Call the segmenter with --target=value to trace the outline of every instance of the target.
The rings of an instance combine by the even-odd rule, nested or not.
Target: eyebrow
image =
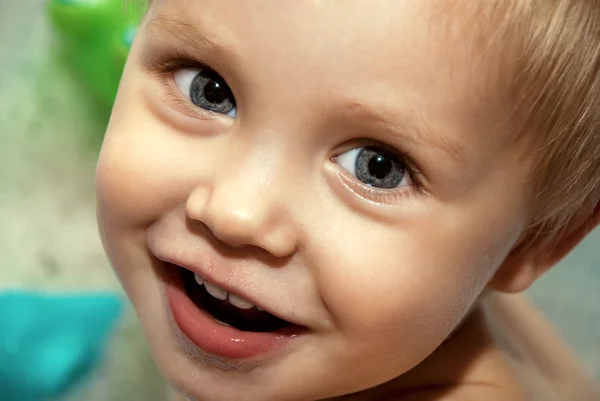
[[[203,54],[210,53],[226,54],[231,56],[231,51],[232,47],[228,45],[223,41],[216,38],[212,38],[199,32],[198,27],[169,16],[163,15],[157,15],[148,22],[145,28],[145,39],[142,51],[142,55],[149,65],[153,65],[158,56],[165,51],[169,53],[173,52],[172,48],[178,49],[178,52],[192,56],[201,59]],[[183,48],[186,51],[179,51]]]
[[[471,162],[471,158],[465,147],[458,141],[443,133],[437,125],[418,112],[411,113],[412,116],[400,115],[397,110],[390,108],[378,106],[377,107],[361,102],[350,102],[346,104],[345,113],[350,116],[363,118],[381,130],[383,135],[387,137],[391,143],[397,142],[399,138],[408,140],[416,145],[423,146],[430,148],[435,148],[443,152],[460,164],[467,165]],[[386,116],[394,115],[394,119],[390,121]]]
[[[471,162],[471,158],[464,146],[448,135],[444,135],[441,129],[434,123],[418,112],[412,113],[410,117],[405,115],[400,116],[397,110],[387,107],[376,106],[358,101],[348,101],[344,109],[344,113],[352,117],[364,119],[378,128],[390,143],[394,143],[401,139],[408,140],[416,145],[439,149],[460,164],[467,165]],[[232,47],[222,40],[203,35],[196,26],[165,15],[157,15],[148,22],[145,29],[145,33],[148,40],[144,41],[142,52],[144,59],[148,65],[158,65],[156,61],[164,51],[173,52],[172,48],[177,48],[177,52],[202,61],[204,54],[220,54],[223,59],[232,60],[235,55],[231,51]],[[212,57],[210,61],[218,64],[219,60]],[[385,117],[391,115],[395,117],[393,121]]]

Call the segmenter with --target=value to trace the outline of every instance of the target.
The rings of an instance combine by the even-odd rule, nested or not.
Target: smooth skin
[[[592,228],[575,226],[569,244],[518,251],[527,223],[528,150],[511,133],[497,69],[502,54],[491,47],[483,57],[474,57],[479,42],[456,6],[440,13],[438,1],[315,1],[155,0],[138,35],[125,70],[99,162],[97,176],[99,226],[106,251],[143,324],[158,366],[174,388],[192,400],[304,401],[322,399],[372,400],[411,399],[529,399],[526,391],[492,332],[485,303],[500,299],[493,294],[524,290]],[[184,345],[174,333],[164,295],[159,255],[169,255],[209,266],[213,274],[278,313],[309,329],[281,353],[235,362]],[[395,188],[377,188],[360,181],[347,163],[351,150],[368,146],[386,150],[404,168],[401,182]],[[207,111],[192,103],[186,79],[206,67],[215,70],[231,90],[237,107],[224,113]],[[454,336],[436,351],[452,332]]]

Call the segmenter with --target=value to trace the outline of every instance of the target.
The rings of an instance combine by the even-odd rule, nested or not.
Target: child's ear
[[[600,224],[600,203],[595,208],[594,212],[590,219],[574,219],[564,232],[565,234],[550,240],[540,242],[526,248],[516,247],[507,257],[488,284],[489,287],[500,292],[515,293],[528,289],[538,278],[561,260],[579,244],[594,228]]]

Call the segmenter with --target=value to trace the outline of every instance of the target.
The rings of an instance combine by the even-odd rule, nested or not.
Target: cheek
[[[206,152],[207,146],[213,146],[205,143],[200,144],[161,124],[149,113],[141,111],[136,113],[134,108],[126,120],[113,120],[107,132],[98,163],[96,178],[98,209],[100,221],[108,220],[121,226],[136,227],[146,227],[166,211],[178,205],[184,204],[192,190],[206,180],[211,160],[206,156],[215,152]]]
[[[124,73],[100,155],[96,177],[99,218],[101,222],[108,219],[114,224],[125,226],[147,226],[166,210],[176,205],[184,203],[191,190],[202,182],[214,161],[211,157],[216,157],[216,144],[204,134],[223,128],[215,122],[194,120],[197,135],[185,134],[163,117],[166,112],[174,113],[173,109],[159,101],[161,93],[144,74],[140,73],[129,63]],[[148,89],[149,84],[153,90]]]
[[[171,168],[167,160],[168,156],[160,152],[159,144],[152,141],[152,136],[148,136],[142,139],[142,135],[136,135],[133,127],[121,127],[115,124],[108,133],[101,152],[96,175],[98,207],[100,219],[109,219],[120,225],[135,226],[145,225],[151,222],[164,208],[169,198],[177,194],[177,188],[168,177]]]
[[[345,215],[337,222],[321,227],[327,238],[339,238],[322,247],[329,250],[321,271],[321,291],[347,342],[364,355],[368,352],[381,362],[408,369],[418,363],[428,355],[447,337],[468,311],[484,287],[494,267],[503,260],[514,236],[511,229],[502,222],[510,220],[510,211],[502,218],[492,221],[469,214],[462,217],[464,224],[457,224],[457,215],[446,215],[440,210],[436,213],[428,210],[428,216],[409,217],[401,223],[401,228],[383,225],[376,225],[362,220],[356,215]],[[467,223],[475,220],[479,224]]]

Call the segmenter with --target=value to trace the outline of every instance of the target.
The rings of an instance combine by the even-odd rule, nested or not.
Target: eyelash
[[[400,151],[389,145],[376,141],[361,141],[361,144],[350,147],[349,145],[344,151],[348,151],[360,147],[370,147],[384,151],[397,157],[401,162],[413,184],[405,187],[390,189],[377,188],[366,184],[360,181],[354,176],[348,177],[350,174],[345,171],[339,173],[340,178],[345,186],[365,199],[382,203],[393,204],[408,200],[413,195],[426,195],[427,193],[424,183],[422,171],[417,167],[408,154]],[[330,158],[331,161],[337,164],[338,155],[344,152],[338,152],[338,154]]]
[[[196,60],[187,53],[180,50],[176,50],[171,53],[161,54],[160,58],[152,59],[150,62],[151,69],[163,74],[170,74],[179,69],[186,68],[204,68],[211,69],[206,65]]]
[[[395,189],[380,189],[368,185],[360,181],[355,177],[350,178],[342,174],[344,183],[351,190],[360,196],[381,203],[397,203],[405,201],[415,194],[426,195],[427,192],[423,182],[423,173],[406,153],[400,151],[392,146],[376,141],[361,141],[360,147],[368,146],[380,149],[398,157],[402,163],[413,184],[409,186]],[[165,86],[168,90],[167,94],[170,100],[186,113],[196,117],[200,116],[201,118],[214,117],[214,113],[208,113],[199,108],[194,106],[180,94],[178,89],[173,86],[172,77],[176,71],[187,68],[211,69],[212,68],[194,59],[184,52],[176,52],[170,56],[163,54],[161,60],[152,60],[152,70],[165,82]],[[337,155],[330,158],[331,162],[336,162]]]
[[[152,72],[164,83],[164,87],[168,90],[166,94],[169,101],[173,103],[176,107],[186,114],[196,118],[209,119],[214,119],[218,114],[206,111],[194,105],[187,99],[183,97],[178,89],[174,86],[173,75],[176,71],[187,68],[208,69],[213,69],[203,63],[197,61],[183,52],[178,52],[171,55],[161,55],[161,59],[157,60],[151,60],[150,65]]]

